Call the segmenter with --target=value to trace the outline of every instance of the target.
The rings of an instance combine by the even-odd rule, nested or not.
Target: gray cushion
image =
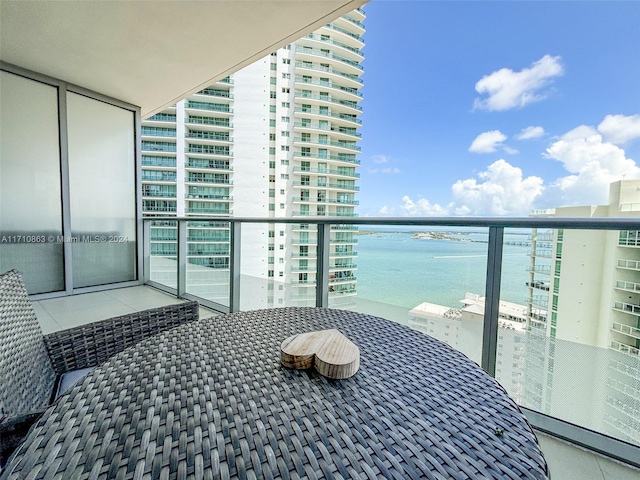
[[[75,370],[65,373],[61,376],[56,394],[56,399],[65,393],[79,381],[82,379],[96,367],[90,367],[77,370]]]

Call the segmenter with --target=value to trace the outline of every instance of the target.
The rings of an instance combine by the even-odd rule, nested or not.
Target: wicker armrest
[[[193,301],[185,303],[166,306],[112,318],[49,334],[44,336],[44,341],[53,367],[58,375],[74,370],[96,366],[106,361],[112,356],[150,336],[162,332],[191,321],[198,320],[199,316],[199,306],[198,302]]]

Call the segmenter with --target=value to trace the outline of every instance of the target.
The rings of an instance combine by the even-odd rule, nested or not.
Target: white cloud
[[[530,126],[521,130],[515,137],[518,140],[524,140],[538,138],[545,134],[544,128],[540,126]]]
[[[546,156],[561,162],[570,175],[559,178],[550,185],[545,195],[545,201],[550,203],[554,206],[575,205],[587,205],[604,204],[608,202],[609,183],[623,179],[640,178],[640,169],[632,159],[627,158],[624,150],[612,143],[604,142],[602,137],[593,127],[582,125],[568,132],[546,149]]]
[[[481,133],[474,140],[468,150],[474,153],[488,153],[495,152],[498,147],[502,147],[502,144],[508,137],[498,130],[494,130]]]
[[[371,174],[396,174],[401,173],[400,169],[396,167],[386,167],[384,168],[380,168],[370,169],[367,171]]]
[[[507,153],[512,155],[517,154],[520,152],[516,149],[505,145],[504,147],[503,145],[503,151]]]
[[[501,159],[490,165],[487,170],[478,174],[478,180],[474,179],[459,180],[451,188],[457,211],[461,214],[482,215],[503,215],[518,216],[527,215],[531,209],[534,201],[540,196],[543,190],[543,180],[535,176],[523,178],[522,170]]]
[[[433,204],[424,198],[420,198],[416,201],[413,201],[409,196],[405,195],[402,199],[402,204],[400,208],[403,216],[448,216],[452,206],[444,207],[438,204]]]
[[[617,145],[622,145],[635,139],[640,137],[640,114],[627,116],[623,115],[607,115],[602,122],[598,125],[597,129],[607,141]]]
[[[374,155],[372,158],[372,162],[376,164],[379,164],[388,163],[390,159],[389,158],[388,156],[383,154],[378,154],[380,155]]]
[[[543,90],[554,78],[563,74],[564,69],[559,56],[545,55],[529,67],[516,72],[508,68],[503,68],[485,76],[476,83],[475,88],[480,95],[486,94],[487,98],[477,98],[474,103],[474,108],[491,111],[502,111],[524,106],[530,103],[542,100],[548,96],[549,92]]]

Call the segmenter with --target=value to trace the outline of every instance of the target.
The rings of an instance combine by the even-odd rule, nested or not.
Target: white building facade
[[[242,288],[250,288],[251,296],[241,296],[242,308],[257,308],[282,305],[315,305],[316,227],[303,222],[309,216],[354,217],[357,204],[360,128],[364,19],[364,11],[357,9],[312,33],[144,121],[142,129],[143,211],[145,216],[211,216],[211,221],[188,224],[187,237],[187,291],[224,305],[228,297],[229,229],[226,217],[300,218],[300,224],[255,224],[242,226]],[[348,307],[356,290],[356,229],[348,225],[334,225],[331,232],[330,275],[330,306]],[[151,279],[174,288],[177,231],[173,222],[163,222],[152,226]]]

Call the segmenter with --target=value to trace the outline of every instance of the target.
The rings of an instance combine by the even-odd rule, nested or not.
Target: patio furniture
[[[41,329],[19,271],[12,270],[0,276],[0,469],[10,453],[32,424],[45,410],[54,398],[67,389],[94,367],[103,363],[112,356],[150,336],[190,321],[197,320],[199,315],[199,305],[195,301],[138,312],[84,325],[43,336]]]
[[[547,467],[536,438],[526,419],[502,387],[467,357],[439,341],[408,328],[377,317],[341,310],[290,307],[228,314],[167,330],[119,353],[86,376],[47,410],[9,461],[5,478],[50,478],[63,474],[71,478],[413,478],[516,478],[547,479]],[[292,370],[280,364],[281,341],[297,333],[336,328],[360,348],[360,370],[347,380],[329,380],[313,370]]]

